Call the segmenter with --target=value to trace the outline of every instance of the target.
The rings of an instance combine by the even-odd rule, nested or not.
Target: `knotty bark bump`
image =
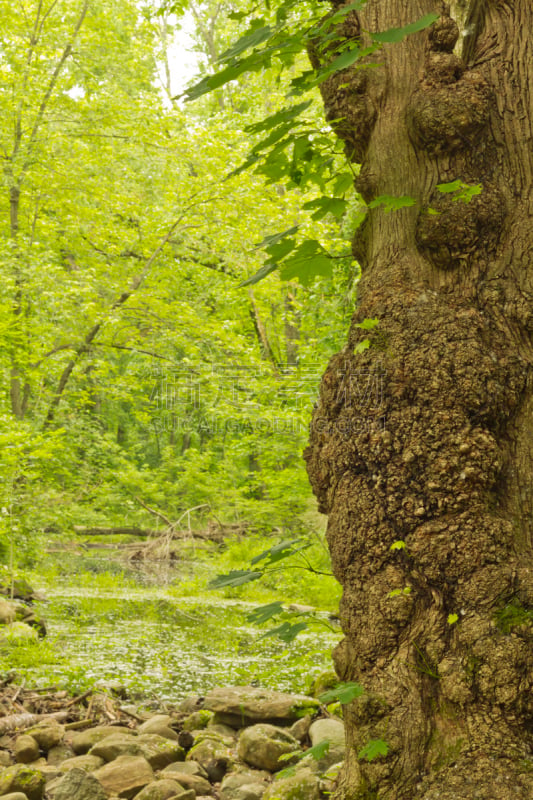
[[[347,707],[348,759],[338,798],[393,800],[525,800],[533,795],[532,749],[533,745],[533,515],[532,278],[530,260],[533,249],[532,151],[533,7],[525,0],[451,3],[451,9],[430,0],[371,0],[339,30],[339,39],[365,42],[366,32],[403,26],[436,9],[442,15],[431,29],[383,47],[372,70],[351,68],[327,79],[321,87],[327,114],[351,157],[362,162],[357,186],[366,201],[383,194],[415,197],[416,206],[387,214],[380,208],[370,210],[353,246],[363,269],[358,305],[345,349],[332,359],[324,375],[306,456],[310,479],[321,510],[329,515],[328,538],[335,573],[344,589],[340,612],[345,637],[334,654],[339,678],[362,682],[366,693]],[[436,189],[439,184],[456,181],[483,188],[468,204]],[[375,737],[387,740],[390,753],[370,763],[357,757],[363,745]],[[356,327],[365,317],[380,318],[372,332]],[[327,62],[328,52],[313,44],[314,64]],[[370,338],[371,348],[358,353],[357,344]],[[467,42],[463,55],[455,43]],[[399,540],[405,548],[390,549]]]

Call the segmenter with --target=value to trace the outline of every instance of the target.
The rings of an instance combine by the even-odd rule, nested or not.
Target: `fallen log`
[[[98,536],[127,535],[145,538],[160,539],[191,539],[210,540],[218,543],[223,541],[224,531],[211,528],[193,531],[188,529],[180,530],[170,530],[166,529],[156,530],[152,530],[136,528],[120,527],[109,528],[107,527],[95,527],[73,526],[74,532],[80,536]]]
[[[142,537],[154,537],[163,535],[164,532],[154,530],[137,528],[138,527],[88,527],[75,525],[73,528],[76,534],[84,536],[126,535]]]
[[[69,717],[68,712],[62,711],[46,714],[21,713],[10,715],[6,717],[0,718],[0,736],[25,729],[45,720],[54,719],[59,722],[66,720]]]

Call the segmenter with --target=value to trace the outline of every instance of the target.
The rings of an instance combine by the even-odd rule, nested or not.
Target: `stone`
[[[54,792],[54,800],[107,800],[107,794],[102,785],[94,775],[89,774],[83,770],[78,768],[73,768],[65,774],[57,786]]]
[[[301,749],[298,740],[285,730],[268,724],[257,724],[242,730],[239,738],[238,749],[239,757],[249,765],[272,772],[282,769],[292,763],[291,759],[280,761],[279,757]]]
[[[59,776],[61,775],[58,765],[50,765],[45,762],[45,763],[39,766],[39,770],[43,775],[45,779],[45,783],[47,788],[50,783]]]
[[[251,783],[249,784],[245,784],[237,788],[234,793],[232,800],[261,800],[266,792],[267,785],[263,783]]]
[[[185,750],[176,742],[156,734],[148,734],[144,733],[138,736],[136,740],[141,748],[142,753],[154,770],[162,769],[173,762],[185,760]]]
[[[102,758],[105,762],[110,762],[120,756],[127,755],[143,755],[142,749],[138,742],[138,737],[133,737],[125,734],[117,733],[113,733],[95,744],[90,749],[89,754],[95,756]]]
[[[299,742],[303,742],[307,738],[312,719],[309,715],[306,715],[293,724],[288,730]]]
[[[319,709],[319,703],[316,699],[303,695],[294,695],[251,686],[235,687],[216,688],[210,691],[204,699],[204,707],[217,713],[217,722],[221,722],[235,728],[240,728],[255,722],[276,721],[295,721],[305,714],[315,714]]]
[[[27,734],[21,734],[16,738],[14,746],[14,756],[17,763],[30,763],[36,760],[40,757],[40,749],[38,744],[34,738]]]
[[[227,733],[218,732],[215,728],[207,728],[202,730],[192,732],[193,738],[193,745],[197,745],[206,740],[210,740],[222,743],[224,745],[229,748],[233,747],[235,744],[235,731],[232,730],[232,734],[228,736]]]
[[[340,762],[329,767],[324,774],[320,775],[319,785],[322,793],[328,796],[332,795],[337,786],[339,775],[343,766],[343,762]]]
[[[136,735],[136,731],[130,729],[122,726],[101,726],[78,732],[74,734],[71,741],[73,750],[78,756],[86,753],[98,742],[113,734],[118,733],[132,736]]]
[[[178,741],[178,733],[172,729],[173,719],[168,715],[155,715],[143,723],[137,729],[139,734],[150,733],[156,734],[175,741]]]
[[[11,792],[20,792],[25,794],[28,800],[42,800],[45,783],[45,779],[42,773],[38,769],[22,764],[17,764],[0,771],[0,797]]]
[[[0,750],[0,769],[10,766],[12,763],[12,759],[8,751],[4,750]]]
[[[27,730],[26,734],[31,735],[36,741],[41,749],[47,753],[52,748],[58,745],[63,739],[65,732],[64,726],[52,718],[51,720],[46,720]]]
[[[207,772],[199,763],[192,760],[189,760],[184,762],[177,762],[166,767],[163,771],[163,773],[167,771],[178,771],[184,774],[191,775],[198,775],[203,778],[207,779]]]
[[[201,708],[202,708],[204,698],[199,695],[194,695],[186,698],[180,703],[177,710],[183,714],[189,714]]]
[[[240,790],[243,790],[242,794],[253,792],[255,796],[261,797],[268,785],[267,781],[270,777],[269,773],[261,771],[250,770],[229,774],[223,781],[220,788],[220,796],[221,800],[238,800]]]
[[[208,795],[212,794],[212,789],[208,780],[200,775],[190,774],[180,771],[182,764],[176,763],[165,768],[160,774],[166,778],[171,778],[179,783],[183,788],[188,790],[192,789],[197,794],[201,794]]]
[[[324,670],[315,677],[312,682],[310,687],[310,692],[313,696],[318,698],[323,694],[337,686],[339,682],[339,679],[333,670]]]
[[[156,726],[163,725],[170,728],[173,723],[173,719],[170,715],[166,714],[154,714],[149,717],[143,722],[139,725],[137,729],[138,733],[149,733],[153,731],[149,729],[154,725]]]
[[[6,795],[1,795],[1,800],[28,800],[27,796],[23,793],[19,792],[13,792],[15,793],[10,793]]]
[[[141,792],[135,796],[135,800],[168,800],[172,797],[179,796],[185,789],[175,780],[166,778],[151,782],[141,790]]]
[[[328,767],[344,759],[346,747],[345,742],[345,730],[343,722],[337,719],[331,718],[325,718],[314,721],[309,728],[309,735],[312,745],[314,746],[327,739],[330,744],[329,749],[325,756],[319,760],[319,768],[321,772],[325,771]]]
[[[191,731],[200,730],[206,727],[213,717],[214,716],[213,712],[202,708],[201,710],[195,711],[185,718],[182,724],[182,729],[184,730]]]
[[[321,796],[319,786],[319,779],[311,770],[303,769],[296,774],[292,776],[277,779],[269,786],[263,796],[263,800],[320,800]]]
[[[0,627],[0,638],[10,642],[23,644],[31,640],[38,640],[38,634],[35,629],[23,622],[16,621],[14,622]]]
[[[15,598],[28,601],[36,599],[36,594],[31,586],[25,578],[16,578],[12,581],[10,578],[7,582],[3,582],[0,586],[0,593],[11,596],[12,592]]]
[[[122,734],[112,734],[94,745],[89,754],[101,757],[104,761],[109,762],[122,755],[143,755],[153,769],[161,769],[174,761],[185,760],[185,751],[175,742],[155,734],[144,734],[134,737]]]
[[[75,756],[73,749],[69,745],[63,742],[48,750],[47,761],[50,765],[59,765],[66,760]]]
[[[0,624],[4,625],[8,625],[14,622],[16,617],[16,610],[14,605],[8,601],[0,598]]]
[[[17,600],[14,604],[15,607],[16,619],[36,629],[39,635],[43,637],[47,635],[46,625],[44,620],[36,610],[25,603],[21,601]]]
[[[122,798],[132,798],[154,779],[153,771],[144,757],[138,756],[123,755],[96,770],[93,774],[100,782],[108,794],[115,794]]]
[[[206,730],[209,732],[214,732],[231,741],[234,741],[237,733],[235,729],[227,725],[215,721],[216,717],[214,716],[209,722]]]
[[[216,734],[208,736],[204,733],[204,738],[193,746],[187,755],[186,760],[193,760],[198,762],[206,771],[211,781],[215,782],[222,779],[233,760],[233,753],[231,749],[218,738]]]
[[[194,800],[197,796],[193,790],[186,790],[170,799],[171,800]],[[199,797],[198,800],[202,800]]]
[[[86,755],[77,756],[67,759],[58,766],[61,773],[63,773],[75,768],[84,770],[86,772],[93,772],[105,763],[101,757],[89,754],[84,754]]]

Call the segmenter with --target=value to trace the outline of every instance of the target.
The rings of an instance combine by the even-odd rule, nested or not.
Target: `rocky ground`
[[[0,689],[0,800],[117,800],[124,797],[145,800],[323,800],[334,789],[335,779],[344,755],[344,727],[341,720],[329,714],[314,697],[292,695],[254,687],[229,687],[213,689],[204,697],[190,697],[175,707],[156,708],[144,713],[109,694],[96,691],[72,699],[64,692],[36,692],[9,684]]]

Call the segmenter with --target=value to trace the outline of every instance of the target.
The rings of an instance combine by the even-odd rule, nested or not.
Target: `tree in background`
[[[256,245],[274,229],[302,222],[301,205],[315,196],[311,191],[291,195],[259,176],[241,175],[222,180],[245,159],[248,135],[244,128],[282,103],[283,93],[272,72],[257,77],[244,88],[221,89],[213,100],[185,108],[158,89],[158,75],[164,75],[176,21],[133,3],[64,1],[7,6],[0,18],[2,61],[0,141],[3,161],[0,186],[0,232],[4,245],[0,259],[0,369],[2,374],[0,464],[3,475],[0,498],[20,541],[37,543],[35,531],[81,524],[147,524],[147,513],[136,497],[176,518],[186,509],[200,505],[224,521],[244,521],[267,529],[297,522],[310,497],[300,459],[310,404],[326,361],[338,344],[330,319],[342,319],[343,306],[327,277],[308,288],[283,286],[277,277],[259,287],[238,288],[266,259]],[[199,50],[226,48],[241,22],[216,14],[215,4],[197,5]],[[327,219],[319,225],[325,242],[338,223]],[[255,208],[254,219],[245,218],[242,208]],[[347,284],[340,268],[334,281]],[[204,37],[205,22],[213,37]]]
[[[362,682],[367,692],[346,709],[349,750],[340,797],[400,800],[514,800],[532,797],[533,572],[532,567],[533,499],[532,290],[530,265],[532,248],[533,5],[523,0],[455,2],[370,0],[355,4],[328,42],[313,41],[309,51],[316,70],[340,51],[366,46],[375,32],[390,31],[378,55],[328,77],[321,86],[325,109],[350,158],[361,165],[356,187],[368,204],[381,197],[412,199],[412,206],[388,213],[379,202],[356,235],[353,247],[362,268],[358,305],[345,347],[330,363],[324,375],[307,454],[308,472],[322,511],[329,515],[328,536],[335,574],[344,587],[341,615],[345,638],[334,654],[339,677]],[[441,14],[429,31],[394,37],[389,34],[436,10]],[[357,755],[369,738],[388,742],[388,753],[369,763]],[[366,317],[380,321],[371,331],[360,328]]]

